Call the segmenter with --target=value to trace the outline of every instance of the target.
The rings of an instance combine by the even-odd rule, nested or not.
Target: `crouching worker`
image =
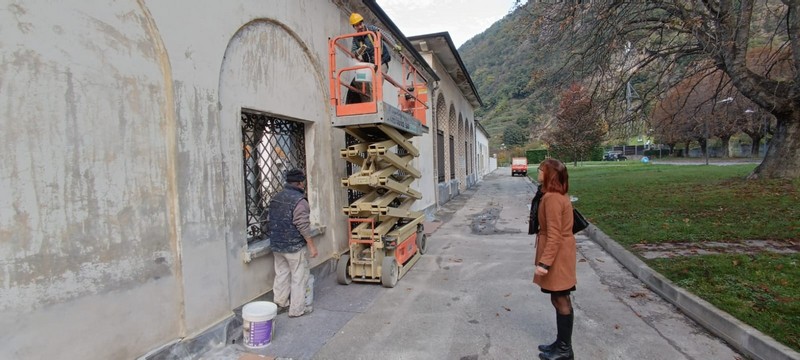
[[[302,170],[294,169],[286,172],[286,183],[284,189],[273,197],[269,204],[269,223],[271,247],[274,256],[275,276],[273,288],[274,301],[279,308],[279,313],[286,311],[288,306],[289,317],[298,317],[312,312],[312,305],[306,305],[305,296],[305,291],[309,276],[308,256],[314,258],[319,253],[311,237],[309,216],[310,207],[304,193],[306,185],[306,176]]]

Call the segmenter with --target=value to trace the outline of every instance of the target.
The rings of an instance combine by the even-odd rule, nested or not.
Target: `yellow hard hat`
[[[350,16],[349,20],[351,25],[355,25],[363,21],[364,20],[363,16],[358,13],[352,13]]]

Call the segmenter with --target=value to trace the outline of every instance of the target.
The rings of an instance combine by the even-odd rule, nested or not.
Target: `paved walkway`
[[[527,178],[510,176],[507,169],[498,169],[478,185],[445,205],[438,214],[442,224],[429,238],[429,252],[391,289],[372,284],[337,285],[333,273],[318,279],[315,293],[314,314],[291,320],[284,313],[276,318],[274,342],[268,348],[249,353],[296,359],[537,359],[537,344],[552,342],[555,336],[555,315],[548,297],[532,283],[534,238],[526,234],[528,205],[533,195],[533,186]],[[577,359],[734,359],[743,358],[647,288],[599,246],[583,235],[578,235],[578,289],[574,295],[575,319],[574,346]],[[247,352],[238,343],[206,354],[203,359],[239,359]]]

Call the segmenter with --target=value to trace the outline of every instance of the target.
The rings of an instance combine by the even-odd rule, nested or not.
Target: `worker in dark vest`
[[[284,189],[273,197],[269,204],[269,235],[271,247],[274,256],[275,276],[273,288],[274,301],[279,308],[279,312],[285,312],[288,306],[289,317],[298,317],[312,312],[312,305],[306,305],[305,296],[306,287],[309,277],[308,255],[313,258],[319,254],[311,237],[309,216],[310,212],[310,207],[304,193],[306,185],[306,176],[302,170],[294,169],[286,172],[286,183]]]
[[[398,44],[378,27],[365,23],[363,16],[358,13],[352,13],[349,20],[356,32],[372,31],[376,33],[381,32],[382,41],[381,42],[381,62],[384,72],[388,70],[388,64],[391,59],[391,55],[386,44],[386,40],[395,44],[393,48],[397,51],[401,51],[402,47]],[[355,36],[352,43],[351,50],[356,57],[361,61],[370,63],[377,64],[375,60],[374,45],[375,39],[370,35]]]

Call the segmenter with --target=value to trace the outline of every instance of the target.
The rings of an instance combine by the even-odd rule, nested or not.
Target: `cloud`
[[[406,36],[410,36],[447,31],[457,47],[474,36],[484,31],[495,22],[506,15],[514,4],[514,0],[422,0],[412,2],[396,0],[378,0],[377,2]]]

